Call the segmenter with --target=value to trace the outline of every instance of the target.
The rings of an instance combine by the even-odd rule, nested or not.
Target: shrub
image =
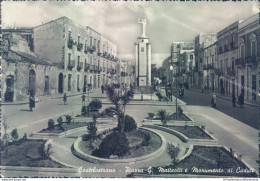
[[[165,126],[166,125],[168,120],[169,120],[169,116],[166,112],[166,110],[159,110],[157,114],[159,118],[160,118],[163,125]]]
[[[48,122],[48,128],[49,130],[53,130],[55,126],[54,125],[54,120],[53,119],[49,119]]]
[[[130,132],[136,129],[137,127],[136,121],[135,121],[133,117],[126,115],[125,118],[125,124],[124,131],[126,132]]]
[[[90,122],[90,123],[87,127],[88,133],[90,137],[90,138],[95,139],[96,139],[96,135],[97,129],[96,124],[94,122]]]
[[[181,106],[178,106],[178,114],[181,115],[183,114],[183,110]]]
[[[82,116],[89,116],[89,106],[82,106],[81,113]]]
[[[97,111],[102,108],[102,102],[98,99],[93,99],[89,104],[90,110],[93,111]]]
[[[153,113],[148,113],[149,118],[152,119],[153,118],[155,114]]]
[[[98,150],[97,150],[92,154],[97,154],[96,156],[102,157],[104,158],[108,158],[112,155],[123,156],[127,154],[129,150],[129,146],[128,141],[125,134],[123,133],[117,132],[113,132],[115,133],[110,134],[104,138],[104,139],[101,143]]]
[[[175,168],[176,165],[178,161],[177,157],[180,151],[180,149],[178,145],[177,147],[172,144],[168,143],[168,144],[167,148],[168,152],[169,155],[172,160],[173,167]]]
[[[144,146],[148,146],[150,142],[150,134],[148,133],[144,133],[144,138],[141,145]]]
[[[23,141],[26,141],[27,139],[27,134],[25,133],[24,132]]]
[[[17,142],[17,141],[19,137],[18,133],[16,128],[12,130],[11,134],[12,140],[13,142]]]
[[[63,121],[62,116],[61,118],[60,116],[57,120],[59,128],[60,126],[61,128]]]
[[[158,97],[159,101],[161,101],[163,97],[161,94],[162,93],[157,92],[156,95]]]
[[[73,118],[69,115],[66,115],[66,123],[69,124],[71,123],[72,119]]]

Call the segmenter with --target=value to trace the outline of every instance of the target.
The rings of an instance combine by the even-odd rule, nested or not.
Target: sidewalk
[[[42,101],[46,101],[52,99],[63,99],[63,94],[56,94],[52,95],[48,95],[36,96],[35,101],[37,103]],[[29,104],[29,97],[28,100],[17,101],[13,102],[0,102],[0,106],[3,105],[18,105]],[[91,96],[92,97],[101,98],[102,96],[101,91],[99,90],[96,91],[94,90],[88,94]],[[83,94],[81,93],[75,92],[73,93],[69,93],[68,92],[67,97],[79,96]],[[87,97],[88,93],[85,93],[85,94]]]
[[[244,103],[247,105],[255,107],[259,107],[260,102],[249,100],[244,100]],[[217,96],[219,98],[228,100],[232,101],[232,97],[231,96],[233,95],[223,95],[219,93],[215,92],[214,92]],[[212,92],[208,92],[202,93],[201,90],[193,88],[189,88],[188,90],[189,90],[203,94],[212,94]]]

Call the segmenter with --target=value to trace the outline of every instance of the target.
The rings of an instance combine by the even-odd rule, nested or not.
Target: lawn
[[[8,151],[7,155],[6,155],[5,151],[1,151],[1,165],[4,166],[18,166],[37,167],[44,167],[61,168],[65,168],[65,166],[64,166],[59,163],[52,161],[51,159],[45,158],[45,154],[43,150],[44,145],[45,141],[37,140],[26,140],[28,141],[19,142],[21,143],[11,145],[8,147]]]
[[[174,120],[179,121],[193,121],[189,118],[184,114],[178,114],[176,119],[176,113],[173,113],[173,114],[169,116],[170,121]]]
[[[139,157],[149,154],[155,151],[161,147],[162,142],[159,136],[155,134],[145,130],[138,130],[139,129],[126,133],[126,136],[128,140],[130,149],[128,154],[122,157],[119,158],[122,159],[123,159]],[[79,148],[84,152],[91,155],[93,150],[99,147],[99,145],[105,137],[106,135],[99,138],[97,138],[92,145],[94,146],[94,148],[90,148],[90,142],[88,141],[81,141],[79,144]],[[143,134],[144,132],[150,134],[150,138],[149,145],[147,146],[143,146],[141,145],[143,141]]]
[[[232,156],[231,156],[230,152],[225,149],[222,147],[216,147],[198,146],[194,146],[194,148],[191,154],[186,158],[180,162],[174,167],[173,165],[166,166],[162,167],[166,170],[181,168],[184,174],[184,170],[187,169],[187,174],[201,174],[210,175],[231,176],[252,177],[256,177],[256,174],[254,172],[250,172],[249,170],[244,163],[237,159]],[[157,167],[154,167],[154,169],[155,173],[159,173]],[[248,172],[250,173],[245,173]]]
[[[186,136],[190,139],[213,139],[210,136],[197,126],[186,126],[186,129],[185,126],[176,126],[166,125],[165,127],[169,128],[170,129],[175,130],[185,135]],[[160,126],[162,126],[161,124]]]
[[[64,123],[62,124],[62,128],[64,129],[62,129],[57,125],[56,124],[53,130],[49,130],[48,128],[43,129],[38,133],[54,133],[58,134],[65,131],[69,131],[68,130],[80,127],[88,126],[89,123],[87,122],[71,122],[70,124]]]

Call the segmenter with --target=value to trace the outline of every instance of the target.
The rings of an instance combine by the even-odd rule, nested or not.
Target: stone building
[[[205,80],[203,68],[204,68],[203,66],[204,52],[204,48],[209,46],[217,41],[217,38],[215,33],[201,33],[195,37],[195,67],[194,78],[194,82],[195,88],[201,89],[202,88],[205,86]]]
[[[203,66],[203,85],[206,85],[207,90],[211,90],[213,93],[216,89],[217,90],[218,85],[217,87],[218,80],[215,74],[215,69],[217,66],[217,47],[216,42],[204,48]]]
[[[167,82],[171,82],[171,81],[177,86],[184,83],[184,76],[186,77],[184,70],[187,68],[184,68],[188,62],[190,57],[185,57],[187,56],[182,53],[188,52],[192,52],[192,51],[194,47],[194,43],[192,42],[173,42],[171,46],[171,58],[170,58],[167,66],[166,67],[167,81]],[[172,66],[172,70],[170,70],[170,66]],[[185,60],[185,64],[183,63]]]
[[[237,34],[239,23],[242,21],[236,21],[222,30],[217,33],[217,37],[218,41],[217,43],[218,59],[218,68],[216,72],[216,73],[218,77],[218,88],[219,86],[218,92],[224,94],[230,95],[234,93],[235,94],[237,94],[236,88],[235,86],[237,82],[236,77],[237,77],[237,73],[235,65],[235,60],[237,59],[238,53],[238,32]]]
[[[102,84],[111,84],[119,81],[119,71],[117,71],[119,63],[117,56],[117,46],[112,42],[90,27],[83,27],[75,22],[66,17],[62,17],[57,19],[32,28],[16,28],[3,30],[3,47],[1,53],[3,59],[1,62],[3,78],[2,93],[3,97],[3,101],[16,101],[28,99],[29,92],[35,93],[36,96],[49,95],[61,93],[78,93],[100,88]]]
[[[84,27],[66,17],[62,17],[57,19],[33,28],[34,40],[34,50],[36,55],[49,61],[57,65],[60,69],[58,76],[58,93],[69,92],[86,92],[88,88],[93,89],[100,88],[101,84],[109,84],[115,81],[116,68],[115,68],[118,61],[117,56],[117,46],[90,27]]]
[[[260,87],[260,69],[259,71],[260,63],[260,24],[259,26],[260,18],[260,13],[258,13],[253,16],[240,23],[238,26],[238,59],[236,60],[237,72],[237,94],[240,95],[240,94],[244,95],[245,100],[255,100],[260,101],[259,95]]]
[[[34,93],[36,96],[53,94],[57,93],[58,88],[57,83],[56,73],[58,69],[54,64],[38,57],[32,52],[33,48],[33,40],[32,42],[33,33],[32,29],[28,28],[17,28],[15,29],[7,29],[3,30],[3,44],[1,66],[2,64],[2,78],[3,82],[2,87],[3,101],[8,102],[23,100],[28,98],[29,93]]]

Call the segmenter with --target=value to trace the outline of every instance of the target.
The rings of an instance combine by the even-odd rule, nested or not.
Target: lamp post
[[[175,89],[177,90],[173,93],[176,93],[175,99],[176,103],[175,102],[176,108],[176,120],[177,118],[178,111],[177,113],[178,108],[177,110],[178,105],[177,100],[178,93],[178,89]],[[171,102],[172,100],[172,96],[173,92],[172,87],[172,82],[171,85]],[[172,64],[170,67],[171,73],[172,76],[173,67]],[[172,79],[173,79],[173,78],[171,75]]]

